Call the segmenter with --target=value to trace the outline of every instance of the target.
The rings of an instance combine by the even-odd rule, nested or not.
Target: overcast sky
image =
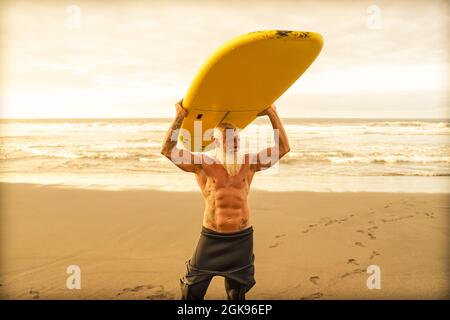
[[[103,1],[97,2],[69,1],[12,1],[0,4],[1,16],[1,116],[7,118],[22,118],[169,117],[173,115],[173,104],[183,97],[193,77],[206,58],[222,43],[238,35],[256,30],[273,29],[314,31],[323,34],[325,41],[323,51],[307,72],[276,102],[283,117],[315,117],[436,118],[449,117],[448,74],[449,70],[449,5],[446,1],[379,1],[320,2],[284,1],[152,1]]]

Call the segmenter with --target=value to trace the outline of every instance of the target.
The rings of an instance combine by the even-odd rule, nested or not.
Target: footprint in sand
[[[313,283],[314,285],[318,285],[318,280],[319,282],[320,278],[319,276],[311,276],[309,279],[309,281]]]
[[[323,293],[319,292],[315,292],[317,293],[314,293],[310,295],[303,297],[301,297],[301,300],[320,299],[319,298],[323,297]]]
[[[333,219],[324,221],[324,226],[328,226],[334,224],[342,224],[340,223],[344,222],[348,220],[347,218],[343,218],[341,219]]]
[[[164,286],[160,286],[157,288],[152,289],[149,295],[145,297],[145,299],[154,300],[172,300],[174,299],[174,295],[164,289]]]
[[[337,223],[341,223],[338,221],[340,220],[335,219],[327,221],[324,225],[327,226]]]
[[[350,258],[349,260],[348,258],[347,264],[359,265],[359,263],[355,260],[357,259]]]
[[[429,212],[425,213],[426,216],[430,218],[434,218],[434,212],[430,212],[428,213]]]
[[[371,227],[370,227],[365,230],[359,229],[355,231],[362,234],[368,233],[367,234],[367,236],[371,239],[376,239],[376,237],[374,233],[370,231],[375,230],[379,228],[377,226],[373,226]],[[370,220],[369,223],[371,223]],[[356,246],[356,243],[355,244]]]
[[[307,233],[311,230],[313,230],[316,226],[317,228],[318,224],[309,224],[307,228],[302,231],[302,233]]]
[[[373,249],[371,256],[370,255],[369,259],[374,259],[375,257],[380,255],[380,253],[374,250]]]
[[[384,208],[389,208],[392,204],[393,203],[389,203],[385,205]]]
[[[141,285],[133,288],[125,288],[121,290],[122,291],[118,293],[117,296],[124,295],[122,294],[133,292],[138,292],[144,289],[151,289],[155,287],[153,285],[149,285],[143,286],[145,285]]]
[[[384,223],[400,221],[400,220],[412,218],[415,216],[412,215],[407,215],[409,216],[404,216],[395,218],[387,219],[382,219],[380,220]]]
[[[144,289],[151,289],[155,287],[153,285],[149,285],[143,286],[145,285],[140,285],[133,288],[125,288],[121,290],[122,291],[118,293],[117,296],[119,296],[125,293],[134,292],[138,292]]]
[[[356,274],[365,273],[366,271],[366,269],[354,269],[353,271],[345,273],[346,274],[341,275],[341,278],[345,278],[352,275]]]
[[[364,245],[360,242],[355,242],[354,245],[362,247],[364,247]]]
[[[147,285],[140,285],[133,288],[126,288],[120,291],[116,296],[122,296],[120,295],[130,294],[143,291],[146,291],[146,295],[145,299],[158,300],[170,300],[174,299],[174,295],[164,289],[164,286],[162,285],[155,286],[151,284]]]
[[[318,227],[329,226],[335,224],[341,224],[344,222],[348,221],[348,218],[332,219],[329,217],[322,217],[319,222],[320,223],[311,224],[307,225],[309,226],[303,230],[302,229],[302,233],[307,233],[312,230],[314,230]],[[353,214],[348,215],[353,218],[354,214]]]
[[[275,248],[279,246],[279,244],[277,241],[276,243],[269,246],[269,248]]]
[[[275,238],[278,238],[286,236],[286,234],[283,234],[279,235],[275,235]]]
[[[31,289],[30,288],[29,294],[34,296],[31,298],[35,299],[39,299],[40,298],[40,294],[39,291],[35,291]]]
[[[418,211],[414,214],[422,214],[429,218],[435,218],[434,216],[434,212],[422,212]]]

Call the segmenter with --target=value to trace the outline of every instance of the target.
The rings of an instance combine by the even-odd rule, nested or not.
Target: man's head
[[[239,173],[240,168],[242,163],[241,155],[239,153],[239,129],[232,124],[228,123],[220,123],[214,130],[214,141],[216,153],[216,157],[220,160],[227,171],[229,175],[233,176]]]
[[[225,153],[231,153],[238,152],[239,148],[239,130],[237,127],[230,123],[223,122],[216,126],[214,130],[214,141],[216,149],[221,149]]]

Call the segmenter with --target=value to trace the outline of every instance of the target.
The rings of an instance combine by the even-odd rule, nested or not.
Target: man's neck
[[[243,157],[240,152],[228,152],[218,149],[216,149],[216,154],[215,156],[218,161],[222,164],[227,171],[227,172],[230,176],[234,176],[238,174],[240,170],[242,163],[242,159]]]

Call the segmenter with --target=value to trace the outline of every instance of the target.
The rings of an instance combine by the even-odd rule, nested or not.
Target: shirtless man
[[[182,300],[203,299],[209,284],[213,276],[218,275],[225,277],[225,288],[229,300],[245,300],[245,294],[255,285],[254,274],[253,228],[250,222],[250,212],[247,199],[249,189],[255,172],[266,169],[273,165],[290,150],[287,136],[274,105],[263,111],[259,116],[268,116],[274,130],[275,138],[274,145],[255,154],[246,154],[242,155],[239,151],[239,129],[228,123],[223,123],[214,129],[214,135],[215,155],[209,156],[203,153],[194,154],[183,148],[177,148],[177,143],[180,126],[189,112],[183,108],[180,101],[176,105],[176,116],[167,133],[162,146],[161,153],[184,171],[194,173],[205,200],[205,207],[201,235],[196,248],[190,260],[186,261],[187,271],[185,276],[180,279]]]

